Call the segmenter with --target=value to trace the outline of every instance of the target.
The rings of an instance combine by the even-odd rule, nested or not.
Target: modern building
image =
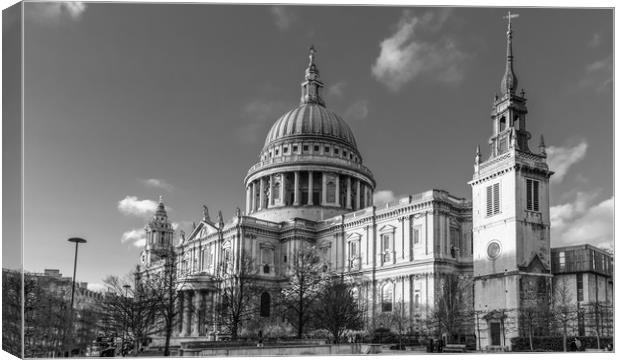
[[[576,303],[579,310],[576,317],[572,318],[569,323],[570,333],[580,336],[597,336],[596,331],[601,336],[613,336],[613,257],[607,252],[587,244],[555,248],[551,249],[551,264],[554,277],[554,291],[564,293],[571,303]]]
[[[543,139],[535,151],[530,148],[525,93],[518,90],[517,78],[513,69],[512,27],[508,24],[506,70],[492,110],[489,155],[484,161],[479,148],[475,156],[471,202],[442,190],[430,190],[378,207],[373,205],[373,194],[376,184],[373,174],[364,164],[353,133],[344,120],[328,108],[322,94],[324,84],[320,78],[314,48],[310,48],[309,61],[301,87],[301,103],[277,119],[267,134],[264,145],[243,181],[246,197],[245,211],[237,210],[234,218],[224,221],[221,211],[213,221],[205,205],[200,221],[188,235],[182,232],[174,242],[177,274],[184,279],[183,299],[179,305],[184,312],[174,335],[178,338],[209,339],[217,333],[214,317],[218,291],[218,279],[221,274],[239,271],[242,254],[249,255],[257,266],[256,280],[265,289],[259,300],[261,309],[271,309],[273,299],[286,284],[288,266],[300,248],[309,245],[317,248],[331,272],[347,275],[355,279],[357,295],[367,303],[369,327],[379,325],[381,314],[398,311],[421,325],[429,317],[448,279],[456,277],[471,281],[459,298],[469,299],[466,308],[482,315],[463,327],[459,336],[476,336],[480,347],[510,347],[510,339],[519,335],[519,309],[534,301],[548,302],[552,289],[552,252],[550,248],[549,179],[553,172],[548,169]],[[161,257],[173,242],[174,234],[161,199],[156,214],[146,228],[147,241],[141,257],[141,268],[147,271],[161,270],[167,259]],[[541,296],[527,297],[528,289],[542,290]],[[266,310],[260,316],[275,317],[274,311]]]

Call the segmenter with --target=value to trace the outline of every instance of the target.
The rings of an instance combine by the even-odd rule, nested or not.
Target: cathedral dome
[[[326,108],[325,103],[321,96],[321,91],[324,86],[319,77],[319,71],[314,60],[315,50],[310,48],[309,61],[301,87],[300,104],[277,119],[267,134],[263,148],[259,155],[259,161],[250,168],[244,180],[246,192],[246,214],[259,219],[279,222],[287,219],[300,218],[315,221],[358,210],[372,205],[372,195],[375,185],[375,181],[371,171],[364,165],[352,131],[342,118]]]
[[[353,133],[350,128],[340,116],[321,105],[316,103],[304,103],[298,107],[287,112],[278,119],[271,128],[267,135],[265,143],[265,148],[269,147],[281,141],[289,140],[294,137],[302,138],[313,137],[317,137],[339,141],[357,150],[356,142]]]

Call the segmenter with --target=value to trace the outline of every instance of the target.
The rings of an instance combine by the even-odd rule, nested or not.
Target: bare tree
[[[408,316],[407,316],[405,307],[400,301],[395,303],[394,308],[389,312],[385,312],[381,313],[378,317],[377,322],[383,326],[388,328],[397,334],[399,339],[399,348],[402,349],[403,345],[403,339],[409,331],[413,324],[412,319]]]
[[[218,312],[220,316],[221,323],[224,327],[231,335],[232,340],[236,340],[242,325],[245,321],[250,319],[256,312],[255,299],[258,292],[253,277],[256,273],[253,259],[243,251],[239,260],[237,272],[232,266],[222,266],[223,272],[220,278],[220,302],[218,305]]]
[[[437,336],[446,335],[448,341],[452,341],[455,335],[459,333],[465,324],[469,324],[473,322],[473,310],[471,307],[471,289],[472,285],[471,280],[465,277],[452,274],[444,274],[442,280],[442,284],[439,289],[434,307],[429,318],[430,327],[435,329]]]
[[[104,280],[107,291],[101,306],[101,311],[107,318],[106,324],[107,330],[117,334],[123,334],[123,338],[134,343],[134,354],[136,354],[141,342],[143,342],[148,335],[153,334],[160,330],[155,320],[157,307],[155,307],[151,294],[150,286],[142,281],[138,273],[134,273],[124,278],[120,278],[116,276],[111,276]]]
[[[316,303],[313,307],[311,313],[316,324],[320,327],[327,329],[332,335],[336,344],[340,343],[342,336],[347,329],[356,330],[363,328],[363,319],[364,311],[360,307],[357,300],[354,296],[352,290],[352,286],[344,281],[340,278],[332,278],[326,282],[319,293]]]
[[[304,327],[308,322],[311,313],[311,309],[321,291],[321,288],[328,276],[325,270],[323,260],[315,247],[306,245],[295,253],[288,269],[289,274],[288,284],[281,292],[281,301],[285,311],[285,316],[296,329],[298,338],[302,337]]]
[[[547,279],[539,277],[523,277],[521,284],[521,299],[522,305],[519,309],[520,323],[520,333],[528,336],[530,351],[534,350],[533,338],[535,333],[548,333],[550,316],[549,311],[549,307],[550,301],[549,296]]]
[[[163,331],[165,339],[164,348],[164,356],[170,356],[170,341],[174,327],[178,322],[182,315],[182,308],[178,305],[182,299],[180,290],[184,284],[183,278],[177,276],[177,256],[172,247],[167,252],[161,255],[163,262],[163,268],[147,274],[147,278],[142,278],[152,300],[161,331]]]
[[[22,285],[21,272],[3,268],[2,275],[2,349],[7,352],[17,357],[22,357],[22,343],[21,339],[22,327]]]
[[[556,320],[561,324],[563,340],[563,351],[566,352],[567,350],[568,324],[573,321],[576,314],[576,312],[572,302],[572,297],[568,283],[566,278],[562,278],[555,287],[553,307],[553,313]]]

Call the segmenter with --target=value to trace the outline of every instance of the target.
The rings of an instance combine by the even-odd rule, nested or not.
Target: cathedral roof
[[[357,149],[355,138],[350,128],[340,116],[319,104],[313,103],[302,104],[298,107],[289,111],[280,117],[274,124],[268,133],[265,143],[265,147],[272,143],[286,138],[303,136],[324,137],[331,138],[342,141]]]
[[[324,86],[319,77],[319,71],[315,61],[315,48],[311,47],[309,53],[309,63],[305,73],[304,81],[301,85],[301,98],[300,105],[281,116],[274,124],[268,133],[265,143],[265,147],[280,140],[289,139],[293,137],[318,137],[338,140],[356,149],[357,147],[353,133],[350,128],[340,116],[331,111],[326,108],[325,103],[321,96],[321,91]]]

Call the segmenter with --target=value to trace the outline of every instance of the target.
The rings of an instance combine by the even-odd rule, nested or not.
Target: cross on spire
[[[502,18],[507,19],[508,19],[508,31],[510,31],[512,30],[511,25],[511,19],[519,17],[519,14],[512,14],[510,13],[512,12],[508,11],[507,15]]]

